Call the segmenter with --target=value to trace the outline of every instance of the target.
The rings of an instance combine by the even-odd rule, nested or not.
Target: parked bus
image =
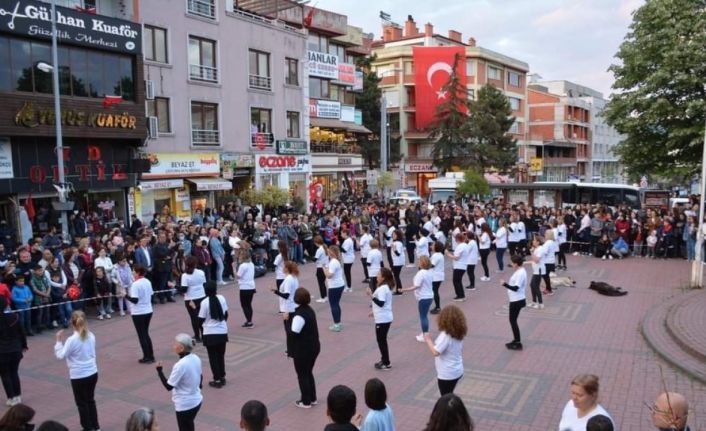
[[[557,208],[582,204],[602,204],[614,207],[624,203],[634,209],[642,209],[642,193],[639,187],[621,184],[561,182],[536,182],[534,183],[514,183],[490,184],[491,189],[497,196],[501,194],[506,202],[513,204],[520,202],[528,203],[535,207],[544,206]]]

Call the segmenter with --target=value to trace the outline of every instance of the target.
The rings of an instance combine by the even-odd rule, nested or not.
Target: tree
[[[392,173],[388,171],[380,173],[377,179],[377,185],[378,189],[384,192],[388,188],[392,187],[394,184],[394,178]]]
[[[475,167],[478,171],[483,172],[492,167],[501,172],[506,172],[513,168],[517,160],[516,140],[508,133],[515,121],[508,99],[502,92],[493,86],[486,84],[478,91],[477,99],[471,103],[468,118],[470,142],[468,147],[469,165]]]
[[[679,176],[683,178],[697,173],[702,159],[702,150],[706,112],[706,91],[704,87],[706,72],[706,12],[703,1],[691,0],[648,1],[633,14],[633,21],[627,34],[616,55],[620,63],[611,65],[609,69],[615,76],[614,93],[602,114],[608,123],[626,137],[617,145],[616,152],[632,177],[637,178],[648,173],[664,177]]]
[[[469,169],[464,172],[464,179],[458,186],[458,191],[464,195],[486,195],[491,191],[488,183],[482,173],[480,173],[473,169]]]

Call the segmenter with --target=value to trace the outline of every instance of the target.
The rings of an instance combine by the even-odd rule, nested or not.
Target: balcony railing
[[[189,73],[190,79],[195,80],[211,82],[218,82],[218,69],[213,67],[201,65],[193,64],[189,64]]]
[[[300,29],[296,27],[290,25],[281,20],[277,19],[272,19],[259,15],[254,14],[242,9],[238,8],[237,2],[234,1],[234,6],[233,11],[227,13],[241,18],[262,24],[277,27],[295,33],[303,34],[307,31],[304,29]]]
[[[204,129],[192,129],[192,145],[207,146],[220,146],[220,134],[218,130]]]
[[[212,19],[216,19],[215,10],[215,5],[214,0],[188,0],[187,7],[188,13],[202,17]]]
[[[271,90],[271,77],[267,76],[262,76],[250,74],[249,77],[249,87],[255,89],[267,90]]]
[[[258,132],[251,134],[251,146],[258,149],[273,148],[274,144],[274,135],[271,133]]]
[[[354,144],[338,144],[322,142],[315,143],[311,142],[311,153],[323,153],[346,154],[359,154],[360,150],[358,146]]]

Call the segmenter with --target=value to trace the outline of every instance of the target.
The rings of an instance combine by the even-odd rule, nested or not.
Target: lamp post
[[[703,287],[703,274],[704,258],[703,254],[704,234],[704,228],[703,224],[706,202],[706,195],[705,191],[706,181],[706,129],[704,135],[704,145],[702,155],[702,172],[700,182],[700,201],[698,219],[696,224],[697,228],[697,234],[695,255],[695,259],[692,263],[691,282],[691,287],[696,288]]]

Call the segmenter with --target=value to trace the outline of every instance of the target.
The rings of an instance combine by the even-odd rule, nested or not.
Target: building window
[[[508,131],[508,133],[514,134],[518,134],[519,132],[519,124],[516,120],[511,126]]]
[[[272,112],[270,109],[258,108],[251,108],[251,133],[272,133]]]
[[[300,138],[300,116],[299,112],[287,111],[287,138]]]
[[[488,66],[488,79],[491,80],[498,80],[502,81],[502,70],[499,68],[491,66]]]
[[[216,42],[211,40],[199,38],[193,36],[189,36],[188,56],[189,58],[189,78],[193,80],[213,82],[218,82],[218,71],[216,65]]]
[[[144,56],[146,60],[164,63],[168,63],[167,46],[167,30],[162,28],[145,25],[144,28]]]
[[[126,100],[134,100],[134,78],[133,61],[131,57],[111,53],[88,50],[77,47],[60,46],[58,51],[60,95],[101,98],[107,95],[120,96]],[[39,62],[51,63],[51,47],[49,43],[4,37],[0,41],[0,90],[51,94],[53,90],[52,73],[40,70],[37,66]]]
[[[269,60],[271,54],[255,50],[249,50],[249,87],[252,88],[266,90],[271,90],[271,80]]]
[[[311,51],[322,52],[328,52],[328,39],[326,36],[310,33],[307,40],[307,49]]]
[[[211,19],[216,19],[215,0],[187,0],[187,12],[190,14]]]
[[[336,55],[338,58],[339,63],[346,63],[347,61],[347,56],[345,51],[345,47],[341,45],[329,44],[329,46],[328,53],[332,55]]]
[[[472,100],[471,101],[475,100],[475,89],[468,89],[468,100]]]
[[[403,64],[404,74],[407,75],[414,75],[415,71],[414,67],[414,63],[410,61],[405,61]]]
[[[518,87],[522,84],[520,84],[521,81],[520,74],[511,71],[509,72],[508,73],[508,84],[513,86]]]
[[[330,86],[329,81],[324,79],[310,77],[309,80],[309,95],[311,98],[328,99],[330,96]]]
[[[329,86],[330,92],[330,100],[338,101],[342,101],[343,95],[343,88],[336,85],[331,85]]]
[[[521,100],[518,98],[512,97],[510,97],[508,98],[512,111],[519,111],[521,106]]]
[[[152,100],[147,100],[147,117],[158,117],[158,131],[161,133],[171,133],[169,102],[168,98],[158,97]]]
[[[476,62],[473,60],[467,60],[466,63],[466,75],[469,76],[475,76],[475,68]]]
[[[342,90],[343,96],[342,103],[346,105],[348,105],[355,106],[356,102],[356,93],[344,89]]]
[[[298,60],[290,58],[286,58],[285,63],[285,83],[289,85],[297,86],[299,85],[298,74]]]
[[[216,146],[220,145],[220,136],[218,126],[218,105],[209,103],[199,102],[191,102],[191,118],[192,140],[192,145],[197,146]]]

